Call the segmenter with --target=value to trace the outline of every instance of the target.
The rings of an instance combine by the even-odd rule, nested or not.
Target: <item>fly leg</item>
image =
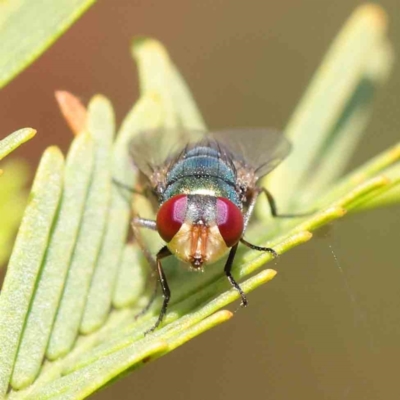
[[[156,231],[157,229],[156,225],[156,221],[149,219],[142,218],[138,216],[134,217],[131,224],[136,238],[136,236],[138,237],[138,241],[142,241],[141,236],[138,230],[138,228],[145,228],[150,229]],[[141,246],[143,244],[139,243],[140,247]]]
[[[241,243],[253,250],[261,251],[265,252],[269,252],[275,258],[279,257],[278,256],[278,254],[274,249],[267,247],[259,246],[252,244],[251,243],[247,241],[242,237],[240,240]]]
[[[133,230],[133,234],[146,259],[151,267],[152,271],[156,270],[157,266],[153,257],[144,243],[142,237],[140,233],[139,228],[147,228],[152,230],[156,230],[156,225],[155,221],[138,217],[134,217],[131,224]],[[154,302],[157,296],[158,286],[158,281],[156,278],[154,281],[154,288],[151,296],[148,302],[144,308],[135,316],[135,319],[139,318],[147,312],[150,308]]]
[[[118,189],[121,195],[126,201],[130,205],[132,200],[130,195],[135,194],[140,195],[148,198],[150,194],[154,194],[151,190],[147,185],[144,188],[144,190],[139,190],[132,187],[120,181],[115,178],[112,178],[112,182]]]
[[[231,271],[234,259],[238,245],[238,243],[231,248],[229,255],[224,268],[225,275],[226,275],[230,283],[239,293],[241,297],[241,304],[240,304],[242,307],[246,307],[248,303],[247,299],[245,294],[239,285],[233,277]]]
[[[153,332],[160,324],[165,316],[170,298],[171,293],[169,288],[165,274],[162,268],[161,260],[173,254],[169,250],[165,245],[157,254],[156,258],[157,270],[159,278],[160,285],[162,289],[163,297],[163,302],[161,310],[157,320],[153,327],[146,331],[145,334]]]
[[[227,260],[224,269],[225,274],[227,277],[230,283],[239,293],[241,297],[241,306],[245,308],[248,304],[247,298],[240,286],[233,277],[231,272],[234,259],[238,246],[237,242],[231,249]],[[276,251],[271,248],[258,246],[252,244],[248,242],[243,238],[241,238],[240,241],[242,243],[253,250],[264,251],[268,252],[272,254],[274,258],[278,257]]]
[[[157,296],[158,288],[158,281],[156,278],[154,281],[154,286],[152,294],[150,298],[145,306],[139,313],[135,315],[135,319],[137,319],[146,314],[154,302]]]
[[[257,189],[259,190],[256,199],[260,193],[264,193],[266,197],[270,207],[272,216],[275,218],[298,218],[305,217],[311,215],[315,213],[315,211],[308,212],[304,213],[292,214],[291,213],[287,214],[279,214],[277,209],[276,202],[274,198],[270,192],[265,188],[261,187]]]
[[[141,249],[146,259],[149,263],[153,270],[156,268],[155,261],[149,250],[143,240],[139,228],[145,228],[153,230],[156,230],[156,221],[139,217],[138,216],[133,218],[131,224],[133,232],[133,236]]]
[[[248,204],[247,210],[244,216],[244,227],[243,232],[245,232],[250,219],[253,213],[256,202],[260,193],[260,192],[257,187],[256,190],[252,191],[248,199],[247,198]]]
[[[249,203],[246,214],[244,216],[244,228],[243,233],[246,229],[251,216],[254,210],[255,205],[259,195],[264,191],[264,188],[257,188],[251,195],[249,199]],[[240,240],[241,243],[254,250],[268,252],[273,255],[274,258],[277,258],[278,256],[277,252],[273,249],[268,247],[264,247],[255,245],[247,241],[242,237]],[[271,194],[265,189],[266,193],[268,199],[273,199],[270,202],[271,212],[273,216],[278,216],[276,212],[276,205],[274,200]]]
[[[141,192],[136,190],[130,186],[114,178],[112,178],[112,182],[117,188],[120,194],[125,200],[128,204],[131,204],[132,198],[131,200],[131,195],[134,194],[138,194],[142,195],[142,193]]]
[[[129,185],[126,184],[122,182],[115,178],[112,178],[112,183],[120,189],[122,189],[127,191],[131,193],[138,194],[142,194],[141,192],[136,190]]]
[[[138,217],[135,217],[132,221],[133,234],[145,257],[153,271],[157,270],[159,278],[155,280],[155,284],[153,292],[146,306],[137,314],[135,318],[138,318],[148,311],[155,300],[157,296],[158,282],[160,282],[164,298],[164,301],[160,315],[154,327],[145,333],[146,334],[154,330],[161,322],[165,314],[170,296],[170,292],[164,272],[163,272],[160,260],[170,255],[171,254],[166,246],[161,249],[158,253],[155,261],[154,259],[144,242],[140,233],[139,228],[145,228],[153,230],[156,230],[156,222],[152,220]]]
[[[261,193],[264,193],[268,201],[271,211],[271,215],[275,218],[299,218],[307,216],[312,214],[316,211],[298,214],[278,214],[277,208],[275,200],[271,193],[264,187],[257,187],[250,195],[248,200],[248,204],[247,211],[244,217],[244,228],[243,233],[246,229],[251,216],[254,210],[255,205],[258,198]],[[259,246],[252,244],[247,241],[242,237],[240,240],[241,243],[254,250],[261,251],[265,251],[271,253],[276,259],[278,256],[277,252],[271,248]]]

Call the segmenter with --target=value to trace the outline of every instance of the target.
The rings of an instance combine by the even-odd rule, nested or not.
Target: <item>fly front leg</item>
[[[161,310],[158,318],[156,322],[152,328],[145,332],[145,334],[152,332],[159,326],[166,314],[171,294],[167,281],[165,274],[162,268],[161,260],[173,254],[170,251],[167,246],[163,246],[157,254],[156,259],[157,269],[160,286],[161,286],[163,295],[163,302]]]
[[[251,194],[248,200],[249,204],[247,208],[247,212],[244,216],[244,228],[243,232],[245,232],[249,221],[254,210],[255,205],[259,195],[263,192],[263,188],[256,188]],[[253,250],[268,252],[273,255],[274,258],[277,258],[278,256],[277,252],[272,248],[254,245],[247,241],[242,237],[240,240],[240,242],[248,247]],[[276,209],[275,202],[271,196],[272,200],[272,204],[271,209],[273,215],[276,214]]]
[[[242,237],[240,240],[241,243],[253,250],[261,251],[265,252],[269,252],[275,258],[279,257],[278,256],[278,254],[274,249],[267,247],[259,246],[252,244],[251,243],[247,241]]]
[[[131,224],[134,231],[138,229],[139,228],[145,228],[150,229],[155,231],[157,230],[156,221],[154,220],[142,218],[138,216],[134,217]]]
[[[158,269],[157,265],[157,261],[155,260],[144,242],[139,228],[145,228],[153,230],[156,230],[156,222],[152,220],[142,218],[138,216],[133,218],[131,223],[134,237],[145,257],[151,268],[153,272]],[[151,296],[148,302],[144,308],[135,316],[135,319],[139,318],[147,312],[150,308],[154,302],[157,296],[158,286],[159,280],[154,278],[154,288]]]
[[[156,270],[156,264],[154,259],[149,250],[144,242],[141,234],[139,228],[145,228],[153,230],[156,230],[156,221],[139,217],[138,215],[132,219],[131,224],[134,238],[138,244],[147,260],[152,268],[152,270]]]
[[[231,248],[231,249],[227,260],[224,269],[225,274],[227,277],[230,283],[239,293],[241,297],[241,306],[246,307],[248,303],[245,293],[243,291],[240,286],[233,277],[231,271],[234,259],[238,245],[238,243]]]

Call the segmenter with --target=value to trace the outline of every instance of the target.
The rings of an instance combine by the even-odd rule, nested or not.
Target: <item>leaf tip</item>
[[[102,94],[95,94],[90,101],[89,105],[94,102],[106,102],[110,104],[111,106],[111,103],[109,99],[105,96]]]
[[[34,380],[35,376],[28,376],[22,373],[18,374],[14,374],[16,373],[14,372],[11,379],[10,384],[13,389],[18,391],[24,389],[31,384]]]
[[[336,218],[340,218],[344,216],[347,212],[347,209],[343,207],[339,206],[334,206],[336,207],[332,207],[332,209],[328,210],[328,213]]]
[[[36,129],[31,128],[27,127],[29,128],[25,128],[26,132],[26,136],[27,140],[31,139],[32,138],[36,135],[37,131]]]
[[[226,321],[232,318],[234,314],[231,311],[227,310],[221,310],[217,312],[218,316],[219,316],[219,320],[224,321]]]
[[[258,275],[259,279],[262,283],[266,283],[271,280],[277,275],[277,271],[272,269],[268,269],[263,271]]]
[[[134,36],[131,42],[131,49],[134,56],[138,56],[140,52],[144,51],[148,51],[158,53],[162,53],[162,57],[169,58],[169,56],[163,45],[157,40],[150,37],[142,36]]]
[[[50,346],[49,347],[46,352],[46,357],[49,361],[54,362],[59,359],[60,359],[66,355],[71,349],[65,344],[65,346],[63,347],[54,348]]]
[[[55,156],[64,158],[64,156],[61,150],[58,146],[54,145],[50,146],[44,152]]]
[[[378,26],[382,28],[386,28],[388,18],[385,10],[379,5],[375,3],[366,3],[361,5],[357,8],[355,12],[359,18],[364,18],[370,20],[370,23]]]

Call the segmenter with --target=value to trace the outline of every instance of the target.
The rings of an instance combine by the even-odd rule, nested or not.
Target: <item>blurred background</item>
[[[398,376],[400,364],[400,270],[397,250],[400,225],[400,208],[393,207],[350,216],[317,234],[315,239],[280,258],[277,278],[249,296],[250,306],[236,313],[233,319],[94,395],[96,400],[135,398],[146,400],[159,398],[190,399],[242,399],[247,397],[279,400],[295,398],[320,399],[398,399],[400,395]],[[21,127],[30,126],[40,131],[36,138],[15,153],[35,166],[46,146],[57,143],[65,151],[72,137],[57,108],[53,93],[60,88],[71,91],[86,103],[94,93],[103,93],[113,101],[119,123],[138,96],[137,70],[129,55],[130,39],[135,35],[151,35],[163,42],[189,84],[209,127],[270,126],[282,129],[329,45],[354,8],[363,2],[354,0],[283,0],[279,1],[235,0],[182,0],[156,1],[102,0],[91,9],[49,50],[35,63],[0,92],[0,138]],[[371,122],[349,168],[353,168],[400,139],[399,121],[400,67],[396,65],[389,84],[379,91]],[[400,12],[398,0],[380,1],[388,13],[390,21],[390,37],[398,54],[400,45]]]

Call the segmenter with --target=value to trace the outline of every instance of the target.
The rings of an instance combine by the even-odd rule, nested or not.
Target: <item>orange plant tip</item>
[[[86,130],[87,116],[87,112],[86,108],[78,98],[69,92],[65,91],[56,91],[55,94],[56,99],[59,106],[62,114],[71,130],[76,135]]]
[[[231,311],[227,310],[221,310],[218,315],[222,318],[220,319],[225,319],[227,320],[233,317],[234,314]]]
[[[378,25],[385,26],[387,25],[387,13],[382,7],[375,3],[366,3],[361,5],[356,9],[356,13],[364,18],[368,18],[372,20],[370,21]]]

